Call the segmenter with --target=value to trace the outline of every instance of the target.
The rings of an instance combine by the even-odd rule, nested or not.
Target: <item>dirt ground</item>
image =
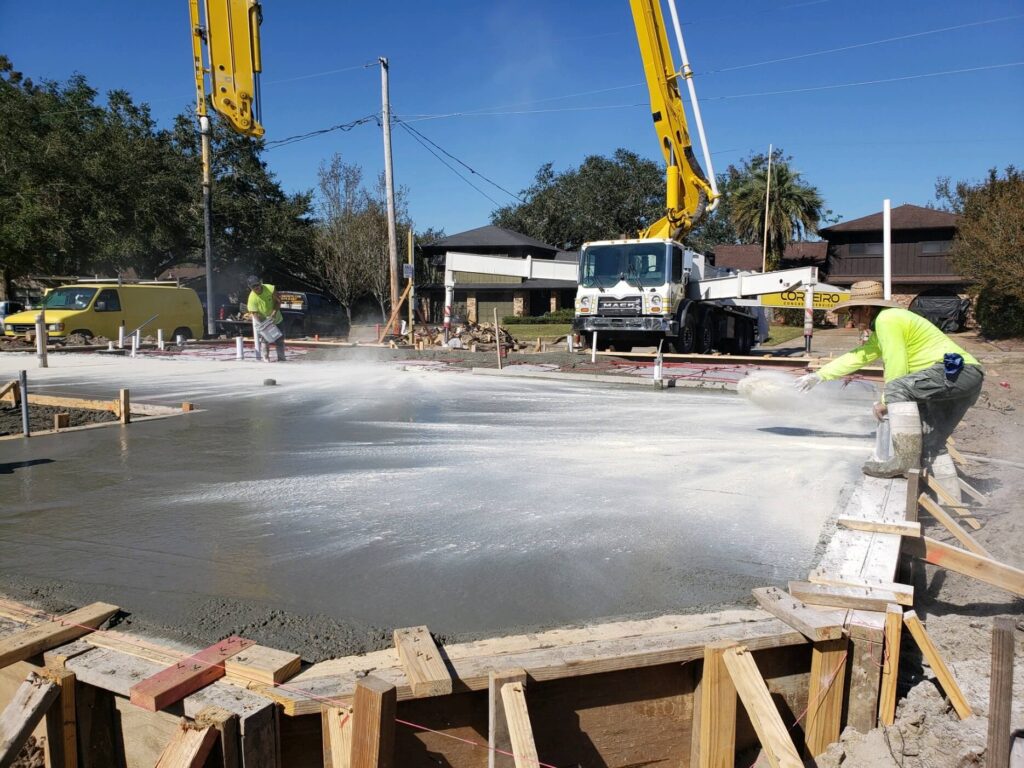
[[[103,411],[87,409],[73,409],[61,407],[30,405],[29,412],[29,421],[30,431],[34,433],[53,430],[54,424],[54,416],[61,413],[69,413],[70,421],[69,426],[80,426],[88,424],[112,421],[117,421],[117,417],[110,411]],[[21,408],[5,404],[0,407],[0,436],[21,434],[23,428]]]

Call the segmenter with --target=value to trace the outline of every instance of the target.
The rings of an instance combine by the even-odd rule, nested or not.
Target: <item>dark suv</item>
[[[278,289],[277,293],[281,302],[281,309],[284,320],[282,324],[286,337],[292,338],[317,335],[342,337],[347,338],[350,325],[345,310],[338,302],[321,294]],[[218,314],[217,325],[224,333],[247,335],[251,332],[251,322],[242,318],[247,310],[244,300],[237,308],[237,312],[226,311],[223,306]]]

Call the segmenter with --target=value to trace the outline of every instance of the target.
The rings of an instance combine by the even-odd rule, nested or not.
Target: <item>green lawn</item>
[[[769,339],[763,343],[762,346],[776,346],[792,340],[796,338],[802,338],[803,334],[803,327],[776,325],[772,324],[769,329]]]
[[[511,333],[515,338],[524,343],[540,337],[544,339],[552,339],[557,337],[564,336],[571,332],[571,324],[513,324],[503,327]]]

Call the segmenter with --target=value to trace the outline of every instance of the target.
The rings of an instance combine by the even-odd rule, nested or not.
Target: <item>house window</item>
[[[921,254],[924,256],[929,256],[944,255],[950,252],[951,241],[945,240],[943,241],[925,241],[921,242]]]
[[[883,256],[883,243],[879,242],[868,242],[866,243],[851,243],[849,246],[849,254],[852,256]]]

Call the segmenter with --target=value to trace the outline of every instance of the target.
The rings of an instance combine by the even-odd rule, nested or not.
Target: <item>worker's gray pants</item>
[[[983,371],[979,365],[965,365],[958,375],[951,379],[946,377],[943,364],[939,364],[895,379],[885,385],[884,393],[886,402],[918,402],[922,425],[923,441],[922,448],[923,458],[927,461],[946,450],[946,442],[967,411],[978,400],[983,382]]]

